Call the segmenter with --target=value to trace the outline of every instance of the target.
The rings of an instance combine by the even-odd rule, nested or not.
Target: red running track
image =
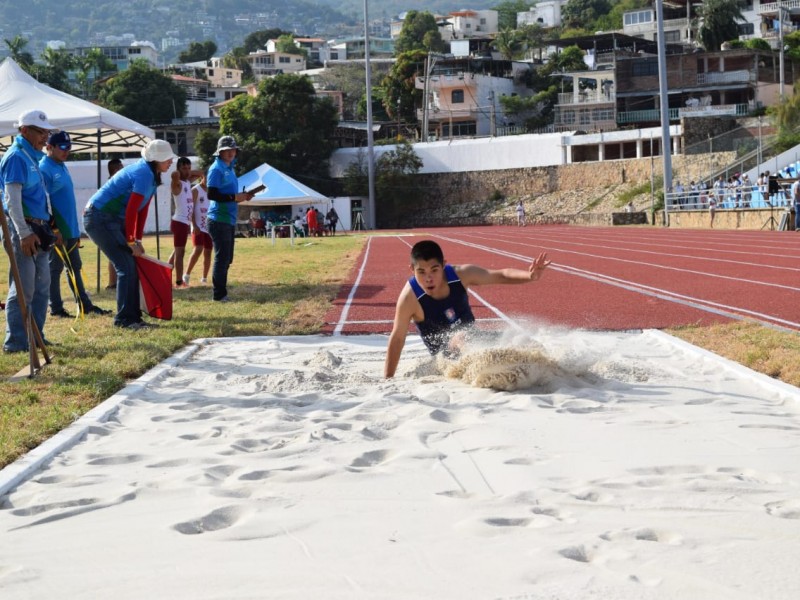
[[[546,250],[553,264],[538,282],[520,285],[481,286],[470,289],[472,306],[478,321],[532,322],[597,330],[627,330],[721,323],[744,319],[795,332],[800,331],[800,232],[687,230],[658,228],[597,228],[562,226],[447,228],[370,236],[349,278],[326,317],[325,332],[336,334],[388,333],[391,329],[396,299],[409,274],[410,246],[422,239],[435,239],[443,248],[446,260],[452,264],[474,263],[489,268],[526,267],[535,256]]]

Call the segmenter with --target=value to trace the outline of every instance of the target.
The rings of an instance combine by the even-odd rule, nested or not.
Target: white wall
[[[562,147],[563,133],[552,134],[536,134],[503,137],[449,140],[414,144],[414,150],[424,163],[420,173],[441,173],[496,170],[560,165],[565,162]],[[342,178],[347,167],[358,155],[359,148],[337,149],[330,158],[331,177]],[[394,146],[374,146],[376,157],[386,151],[393,150]]]

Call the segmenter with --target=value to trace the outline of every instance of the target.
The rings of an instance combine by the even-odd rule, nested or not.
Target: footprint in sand
[[[650,528],[640,528],[636,529],[628,529],[609,531],[598,536],[607,541],[633,541],[631,540],[656,542],[671,545],[680,545],[683,540],[682,536],[674,532],[654,529]]]
[[[348,468],[348,470],[355,471],[359,471],[365,468],[369,468],[386,462],[393,454],[387,450],[376,450],[374,451],[366,452],[354,460],[352,462]]]
[[[234,525],[244,516],[245,512],[243,508],[238,506],[227,506],[215,510],[199,518],[179,523],[173,526],[173,529],[184,535],[196,535],[226,529]]]
[[[787,519],[800,519],[800,500],[796,499],[794,500],[789,500],[767,503],[765,507],[767,514],[777,517]]]

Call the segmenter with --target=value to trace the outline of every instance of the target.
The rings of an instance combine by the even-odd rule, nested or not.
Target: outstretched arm
[[[544,271],[551,263],[546,253],[542,253],[532,261],[527,270],[523,269],[509,268],[491,270],[475,265],[464,265],[456,267],[456,271],[464,286],[494,284],[514,284],[525,283],[538,280]]]
[[[394,376],[405,342],[408,329],[408,325],[412,318],[414,313],[416,300],[414,297],[408,284],[406,284],[397,301],[394,321],[387,348],[384,370],[384,374],[385,378],[390,378]]]

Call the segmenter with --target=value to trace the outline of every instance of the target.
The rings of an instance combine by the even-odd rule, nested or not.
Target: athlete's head
[[[435,261],[444,266],[444,258],[442,249],[436,242],[429,240],[417,242],[412,248],[410,257],[412,269],[419,261]]]

